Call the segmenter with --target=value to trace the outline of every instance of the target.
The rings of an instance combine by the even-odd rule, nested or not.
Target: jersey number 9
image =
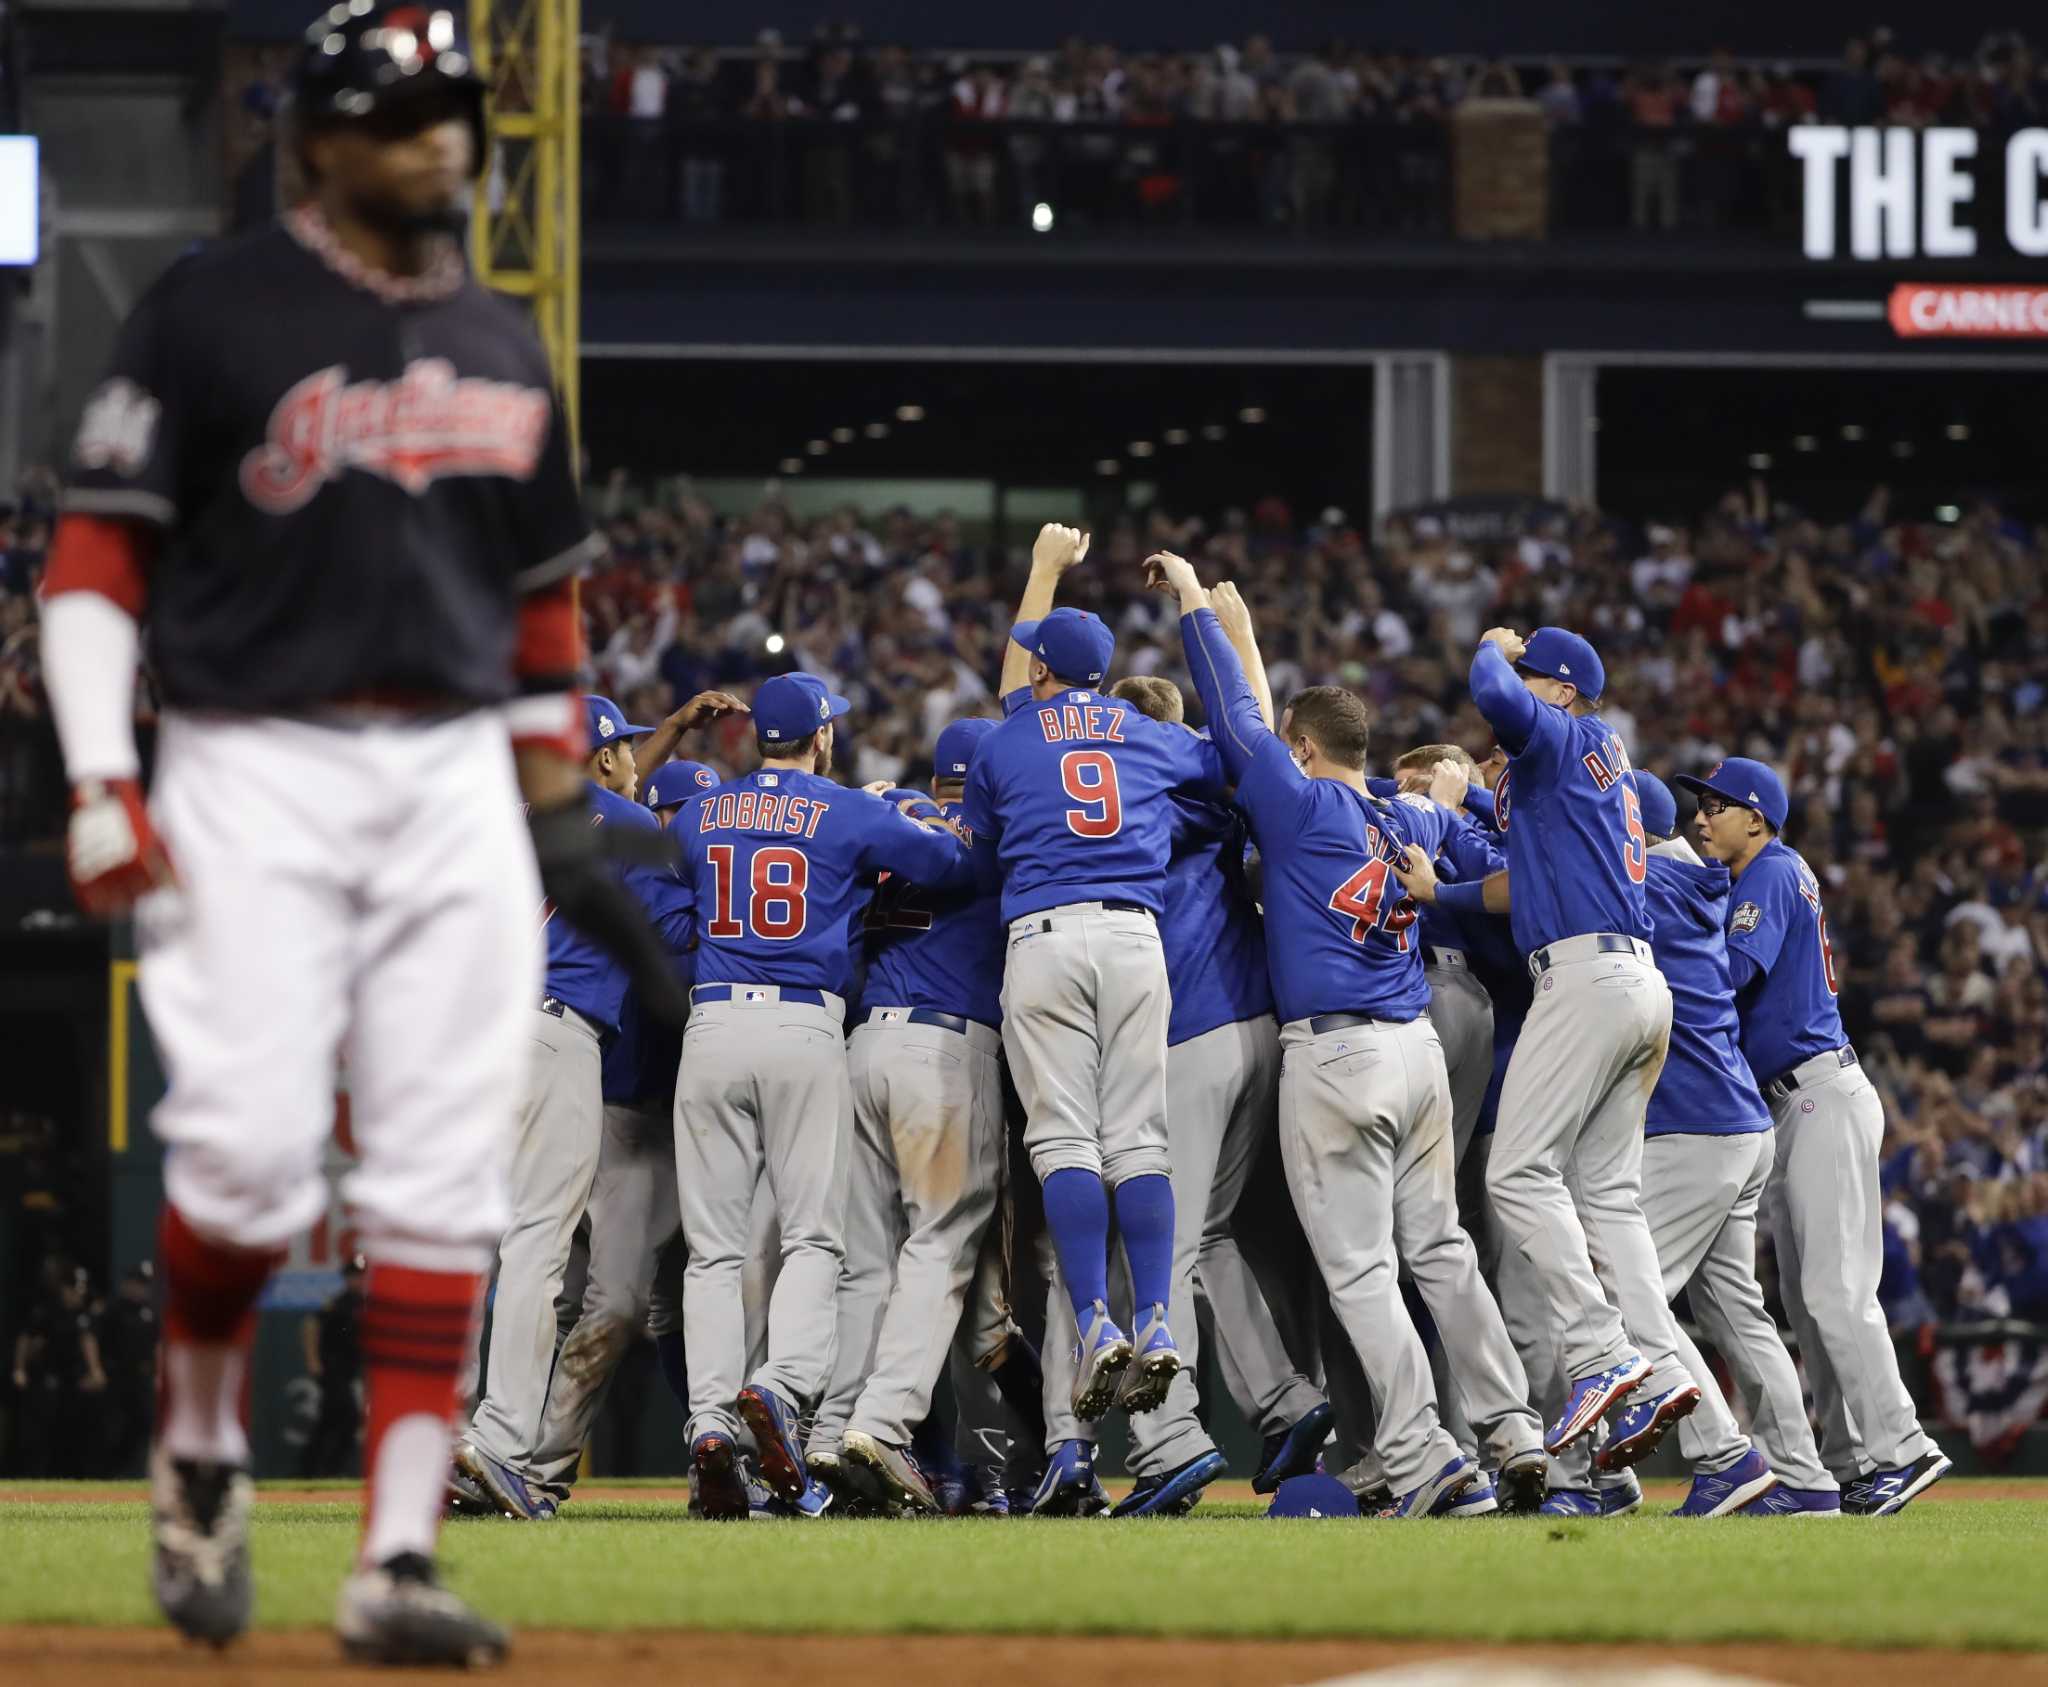
[[[737,915],[734,905],[735,847],[729,844],[710,845],[705,852],[715,877],[714,913],[705,930],[711,938],[735,939],[750,935],[763,940],[784,941],[802,936],[807,924],[808,859],[801,850],[777,846],[758,848],[752,857],[750,893],[744,923]]]
[[[1122,812],[1116,765],[1110,754],[1097,750],[1074,750],[1062,755],[1060,769],[1064,791],[1079,806],[1066,810],[1065,818],[1070,831],[1082,838],[1098,839],[1116,835],[1121,830]]]
[[[1350,939],[1360,944],[1377,925],[1394,939],[1396,950],[1406,953],[1411,943],[1409,929],[1417,918],[1414,904],[1396,882],[1394,899],[1390,905],[1385,898],[1391,873],[1387,862],[1373,857],[1332,894],[1328,905],[1335,911],[1353,916]]]

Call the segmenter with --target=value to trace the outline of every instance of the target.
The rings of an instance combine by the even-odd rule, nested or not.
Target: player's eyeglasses
[[[1743,806],[1715,796],[1702,796],[1698,803],[1698,811],[1701,817],[1711,819],[1731,809],[1735,809]]]

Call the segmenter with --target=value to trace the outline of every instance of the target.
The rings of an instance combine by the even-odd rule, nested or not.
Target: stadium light
[[[879,439],[887,437],[890,432],[889,423],[878,421],[867,424],[864,430],[866,437],[873,439]]]
[[[821,456],[827,453],[831,447],[825,439],[811,439],[807,444],[806,451],[813,456]]]
[[[1170,428],[1163,431],[1162,437],[1165,443],[1172,446],[1178,446],[1188,444],[1191,436],[1188,429],[1182,428]]]
[[[1959,422],[1951,422],[1945,430],[1948,440],[1959,442],[1966,441],[1970,435],[1970,430],[1967,424]]]
[[[856,436],[854,428],[848,426],[841,426],[832,430],[831,437],[836,444],[850,444]]]
[[[1136,440],[1128,443],[1127,452],[1131,457],[1144,458],[1154,455],[1155,448],[1152,442],[1148,440]]]
[[[925,412],[921,406],[914,404],[905,404],[898,406],[895,413],[898,421],[912,423],[920,421],[924,418]]]
[[[1220,424],[1208,424],[1203,427],[1202,434],[1204,439],[1213,442],[1223,440],[1227,434],[1227,428]]]
[[[1802,434],[1794,437],[1794,449],[1803,453],[1811,453],[1817,449],[1818,442],[1816,436],[1809,434]]]
[[[1238,415],[1241,422],[1250,425],[1261,424],[1266,418],[1266,412],[1263,408],[1256,406],[1247,406],[1240,409]]]
[[[1947,524],[1959,521],[1960,515],[1960,510],[1958,506],[1951,504],[1944,504],[1936,508],[1935,515],[1938,522]]]
[[[780,463],[780,472],[786,475],[791,475],[801,473],[805,466],[803,458],[793,456],[782,459]]]
[[[1034,205],[1031,215],[1031,225],[1034,231],[1041,234],[1049,233],[1054,226],[1055,216],[1053,208],[1047,203],[1041,201]]]
[[[1773,459],[1770,453],[1764,452],[1754,452],[1748,456],[1748,465],[1752,470],[1761,471],[1769,470],[1773,465]]]
[[[1118,460],[1113,458],[1098,459],[1095,465],[1096,471],[1099,475],[1112,476],[1119,472],[1120,464]]]
[[[1865,436],[1865,429],[1859,424],[1844,424],[1841,429],[1842,438],[1849,442],[1860,442]]]
[[[778,655],[782,653],[785,647],[784,637],[779,633],[769,633],[764,642],[764,648],[767,654]]]

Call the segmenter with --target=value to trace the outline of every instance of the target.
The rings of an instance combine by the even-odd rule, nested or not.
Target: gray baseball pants
[[[1487,1177],[1488,1196],[1508,1247],[1503,1272],[1520,1256],[1559,1334],[1566,1377],[1577,1378],[1614,1367],[1634,1348],[1651,1362],[1657,1392],[1689,1382],[1640,1200],[1645,1110],[1667,1055],[1671,1012],[1670,991],[1642,942],[1622,952],[1603,952],[1589,935],[1548,945],[1551,964],[1537,975],[1536,995],[1506,1072]],[[1616,1299],[1611,1303],[1592,1264],[1595,1254],[1605,1263]]]
[[[909,1022],[908,1009],[882,1007],[856,1030],[847,1046],[855,1119],[846,1226],[846,1268],[839,1282],[837,1360],[809,1445],[814,1452],[835,1450],[848,1427],[901,1446],[928,1413],[941,1369],[956,1334],[985,1233],[997,1208],[1005,1146],[998,1033],[971,1021],[965,1031]]]
[[[1873,1468],[1900,1468],[1933,1449],[1902,1379],[1877,1292],[1881,1271],[1883,1213],[1877,1163],[1884,1125],[1882,1100],[1859,1066],[1845,1067],[1831,1054],[1808,1061],[1789,1076],[1794,1088],[1783,1096],[1765,1092],[1776,1120],[1777,1156],[1762,1202],[1777,1254],[1781,1296],[1799,1342],[1821,1423],[1821,1458],[1830,1471],[1845,1482]]]
[[[713,1431],[736,1437],[741,1429],[732,1407],[740,1388],[751,1381],[802,1407],[820,1395],[831,1375],[836,1334],[835,1300],[844,1257],[843,1237],[853,1113],[842,1032],[844,1002],[828,994],[824,1007],[783,999],[777,986],[733,986],[733,1001],[706,1000],[700,987],[685,1035],[676,1100],[676,1154],[680,1213],[688,1251],[683,1310],[690,1371],[690,1439]],[[743,1284],[757,1185],[765,1178],[775,1208],[781,1263],[769,1302],[767,1359],[749,1377]]]
[[[601,1042],[597,1026],[565,1006],[558,1014],[537,1008],[532,1014],[529,1083],[510,1162],[513,1218],[500,1244],[484,1391],[465,1436],[481,1452],[518,1470],[528,1470],[539,1445],[558,1333],[556,1311],[574,1234],[588,1204],[599,1158],[602,1129]]]
[[[1166,1122],[1166,1032],[1171,997],[1157,926],[1149,913],[1108,910],[1100,901],[1064,905],[1016,919],[1010,924],[1003,992],[1003,1037],[1014,1082],[1026,1113],[1025,1143],[1040,1182],[1058,1169],[1076,1168],[1096,1172],[1111,1188],[1134,1176],[1171,1173]]]
[[[1494,1015],[1491,997],[1466,964],[1466,958],[1459,950],[1427,950],[1425,976],[1430,989],[1429,1017],[1442,1043],[1452,1105],[1454,1158],[1461,1166],[1472,1142],[1492,1072]]]

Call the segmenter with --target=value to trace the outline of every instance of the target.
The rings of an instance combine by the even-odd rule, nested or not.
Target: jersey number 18
[[[713,916],[706,927],[706,934],[716,939],[737,939],[750,934],[759,939],[785,941],[801,936],[807,924],[808,857],[800,850],[778,846],[758,848],[752,856],[750,893],[743,923],[734,907],[735,847],[729,844],[710,845],[705,852],[715,879]]]

